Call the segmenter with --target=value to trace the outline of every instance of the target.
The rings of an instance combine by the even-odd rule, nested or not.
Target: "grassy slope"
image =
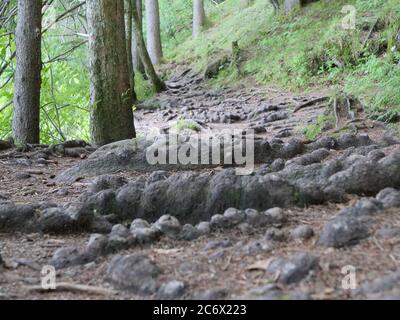
[[[210,6],[208,11],[210,26],[198,40],[188,39],[174,49],[166,52],[168,58],[196,65],[201,70],[211,57],[220,55],[230,49],[232,41],[238,40],[245,59],[243,65],[244,77],[254,77],[259,83],[278,85],[285,88],[306,90],[315,86],[335,86],[340,90],[357,96],[371,112],[390,120],[400,111],[400,43],[394,40],[400,28],[400,8],[397,0],[337,0],[333,1],[322,0],[295,12],[290,16],[272,16],[271,9],[265,0],[257,0],[253,6],[239,11],[239,0],[229,0],[218,6]],[[357,9],[356,22],[356,30],[344,30],[341,25],[345,15],[341,11],[344,5],[352,5]],[[216,85],[229,84],[240,80],[234,67],[226,66],[212,82]],[[377,19],[379,19],[375,30],[365,43],[365,39]]]

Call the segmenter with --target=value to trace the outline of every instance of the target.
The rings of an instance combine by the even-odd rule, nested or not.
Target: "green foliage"
[[[175,128],[179,131],[181,131],[186,129],[196,131],[199,129],[197,124],[192,121],[184,120],[180,120],[176,122]]]
[[[281,15],[273,16],[268,1],[256,0],[254,6],[239,11],[239,0],[228,0],[217,6],[209,5],[207,13],[210,21],[210,26],[198,39],[192,40],[187,32],[187,40],[167,54],[180,62],[191,63],[201,71],[209,61],[217,56],[221,56],[229,50],[233,41],[239,41],[239,45],[245,57],[243,64],[244,76],[253,77],[260,83],[277,85],[291,89],[307,89],[315,86],[332,85],[341,87],[345,93],[358,97],[375,118],[393,121],[398,117],[392,116],[400,111],[400,44],[398,39],[400,30],[400,7],[397,0],[374,0],[370,1],[360,0],[339,0],[335,1],[323,0],[311,4],[301,10],[297,10],[288,16]],[[220,86],[244,80],[238,76],[236,68],[226,66],[211,82],[214,86]],[[342,21],[346,14],[341,12],[344,5],[353,5],[356,10],[356,30],[346,30],[342,28]],[[318,125],[308,131],[310,136],[315,136],[319,129]],[[375,26],[373,33],[369,33],[371,26]]]
[[[183,0],[176,0],[172,1],[168,0],[160,0],[159,2],[161,15],[160,16],[161,31],[163,47],[166,57],[170,57],[170,52],[174,50],[174,48],[191,36],[192,16],[192,5],[191,1]]]
[[[310,141],[312,141],[316,139],[323,131],[323,130],[328,124],[333,123],[334,120],[332,116],[323,115],[319,115],[321,116],[318,116],[315,123],[310,125],[303,129],[302,133],[303,133],[306,138]]]
[[[142,75],[140,73],[136,73],[135,76],[135,92],[138,100],[141,101],[147,100],[149,99],[155,94],[154,89],[150,81],[144,79]]]
[[[72,34],[71,30],[81,30],[81,34],[85,32],[79,19],[70,19],[59,25],[55,24],[43,35],[42,56],[43,66],[42,70],[41,111],[41,142],[46,143],[56,143],[70,139],[81,139],[90,140],[89,127],[89,74],[87,64],[86,47],[85,43],[69,53],[70,49],[82,43],[82,37]],[[13,99],[13,79],[8,80],[15,70],[15,58],[0,77],[0,139],[5,139],[11,135],[11,128],[13,107],[11,103]],[[146,100],[154,94],[151,84],[140,76],[136,74],[135,81],[135,90],[139,100]],[[0,67],[8,60],[15,48],[13,36],[0,37]],[[61,7],[59,2],[55,1],[51,7],[47,8],[43,21],[44,26],[50,25],[59,14],[64,12],[65,8]],[[74,6],[79,2],[72,0],[69,5]],[[7,31],[0,29],[0,35]],[[60,36],[60,34],[71,34],[68,36]]]
[[[3,73],[0,76],[0,139],[10,136],[11,132],[12,110],[12,103],[14,90],[13,83],[13,71],[15,67],[14,61],[10,61],[12,62],[5,68]],[[9,61],[11,56],[15,49],[15,45],[13,40],[13,36],[4,37],[0,37],[0,68],[2,69]],[[6,30],[0,28],[0,34],[6,33]]]

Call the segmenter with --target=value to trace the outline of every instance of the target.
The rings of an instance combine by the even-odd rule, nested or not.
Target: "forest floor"
[[[341,246],[321,246],[319,240],[332,219],[343,209],[355,207],[358,200],[364,198],[363,194],[349,192],[344,202],[327,201],[319,205],[287,206],[279,212],[285,217],[285,223],[244,229],[239,227],[217,228],[209,234],[187,241],[164,237],[145,245],[138,244],[125,247],[108,254],[99,255],[92,261],[71,264],[57,270],[57,283],[61,284],[57,290],[41,290],[42,267],[49,264],[57,248],[86,248],[91,233],[81,232],[62,234],[17,231],[7,232],[3,206],[11,202],[16,204],[49,203],[59,206],[76,201],[92,184],[96,177],[83,177],[72,183],[60,183],[56,178],[62,172],[84,161],[93,151],[89,148],[77,148],[78,157],[42,153],[48,148],[38,146],[27,153],[12,149],[0,152],[0,299],[223,299],[363,299],[367,298],[400,299],[400,210],[380,199],[365,206],[368,210],[376,204],[379,214],[369,214],[368,235],[358,237],[359,229],[350,230],[351,234]],[[316,123],[329,106],[328,91],[319,90],[314,93],[299,95],[252,85],[216,90],[209,89],[194,72],[188,71],[177,76],[168,83],[170,89],[149,102],[140,106],[136,114],[136,127],[139,134],[146,135],[153,127],[191,129],[195,126],[202,129],[251,128],[263,139],[280,139],[284,144],[294,138],[305,140],[303,131]],[[373,141],[380,141],[388,131],[383,124],[367,120],[360,110],[355,121],[345,120],[339,124],[343,130],[327,126],[321,136],[334,136],[350,132],[356,135],[368,134]],[[148,266],[156,266],[158,271],[150,275],[133,267],[120,275],[110,269],[116,256],[130,257],[142,254],[149,259]],[[351,156],[348,149],[355,150],[358,157],[368,157],[370,153],[362,155],[358,145],[342,150],[329,150],[329,156],[320,161],[323,166],[329,162]],[[120,288],[115,284],[124,281],[117,277],[139,282],[141,277],[157,283],[157,290],[146,290],[131,284],[135,289]],[[123,169],[109,174],[131,181],[149,177],[150,174]],[[373,151],[382,151],[381,159],[400,151],[400,146],[393,143],[388,145],[378,145]],[[355,267],[355,288],[349,289],[342,286],[348,274],[342,269],[348,266]],[[226,169],[220,168],[198,169],[213,175]],[[292,111],[300,105],[304,106],[297,113]],[[376,196],[377,191],[366,194]]]

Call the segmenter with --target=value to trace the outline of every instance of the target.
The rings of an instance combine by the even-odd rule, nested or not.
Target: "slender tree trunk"
[[[132,106],[132,94],[130,87],[127,59],[126,41],[124,23],[124,0],[86,0],[89,37],[90,94],[91,116],[91,137],[93,144],[102,145],[117,141],[135,137]]]
[[[140,57],[142,62],[143,62],[146,73],[152,83],[154,88],[156,92],[160,92],[166,89],[165,82],[161,81],[157,74],[155,70],[148,52],[146,48],[145,42],[142,34],[140,28],[138,11],[136,6],[133,6],[133,31],[135,36],[138,41],[137,46]]]
[[[163,55],[162,50],[160,30],[160,26],[159,5],[158,0],[146,0],[146,16],[147,38],[147,48],[153,65],[156,65],[160,63]]]
[[[290,13],[294,8],[302,6],[301,5],[301,1],[299,0],[285,0],[284,3],[284,10],[286,15],[290,14]]]
[[[18,0],[18,21],[16,31],[16,69],[15,74],[14,97],[13,134],[14,141],[16,145],[21,145],[29,143],[39,143],[40,137],[40,100],[41,78],[41,34],[42,12],[42,0],[37,0],[33,1],[27,0]]]
[[[204,0],[193,0],[193,28],[192,32],[193,34],[193,38],[195,38],[199,36],[202,31],[205,24],[206,18],[204,7]]]
[[[145,69],[142,60],[141,60],[138,48],[138,40],[134,33],[133,32],[132,43],[132,59],[134,71],[141,74],[145,77]],[[133,1],[131,5],[135,5],[138,13],[139,25],[139,29],[141,34],[143,35],[142,10],[142,0],[130,0]]]
[[[133,99],[132,103],[134,103],[136,99],[136,96],[134,88],[134,77],[135,77],[133,65],[132,50],[132,45],[133,23],[133,13],[132,9],[133,9],[131,0],[125,0],[125,21],[126,39],[127,61],[128,71],[131,91],[132,93],[132,99]]]

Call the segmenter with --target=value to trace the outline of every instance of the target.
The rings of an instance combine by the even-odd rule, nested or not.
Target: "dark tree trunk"
[[[145,42],[142,34],[140,30],[139,17],[136,5],[133,5],[133,31],[135,36],[138,41],[137,46],[141,60],[142,60],[146,73],[153,85],[156,92],[160,92],[166,89],[164,82],[160,80],[155,70],[148,52],[146,48]]]
[[[130,86],[132,94],[132,103],[134,103],[136,99],[136,96],[134,88],[134,77],[135,77],[134,73],[132,53],[132,39],[133,29],[132,18],[133,20],[132,1],[130,0],[125,0],[125,21],[126,39],[127,61],[128,70],[129,76]]]
[[[138,46],[138,41],[139,41],[135,35],[135,33],[133,33],[132,42],[132,58],[134,71],[141,74],[145,77],[145,69],[142,61],[140,57]],[[136,7],[138,14],[139,29],[141,34],[143,35],[142,11],[142,0],[131,0]]]
[[[132,92],[130,88],[124,21],[124,0],[87,0],[87,14],[89,37],[90,94],[91,116],[91,137],[93,144],[102,145],[117,141],[135,137],[132,106]]]
[[[40,137],[40,130],[39,126],[40,120],[40,99],[41,77],[41,33],[42,11],[42,0],[18,0],[18,21],[16,31],[16,64],[14,94],[13,136],[16,145],[23,145],[29,143],[39,143]]]

